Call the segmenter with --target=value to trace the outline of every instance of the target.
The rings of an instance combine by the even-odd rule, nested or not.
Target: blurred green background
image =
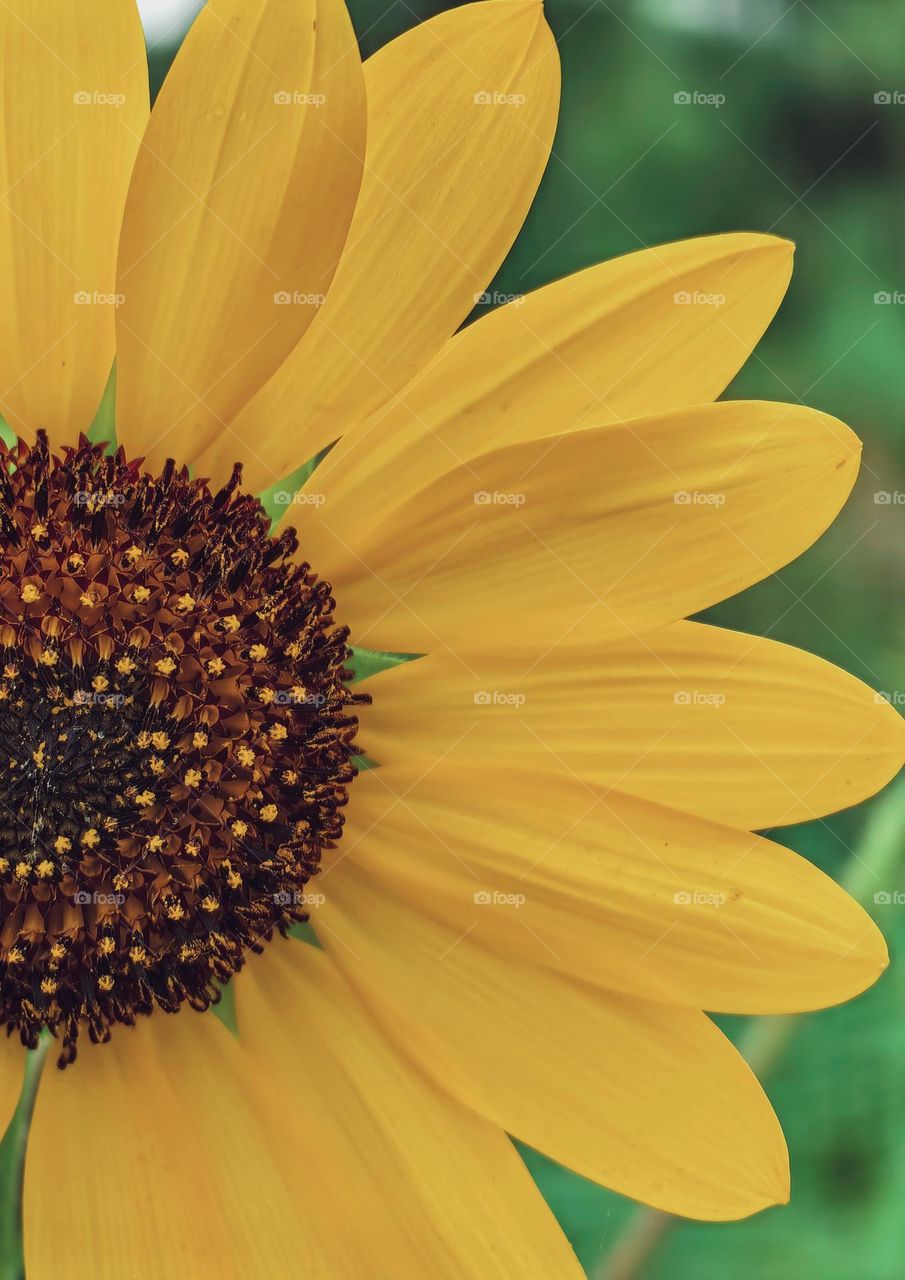
[[[877,492],[905,495],[905,254],[900,215],[905,177],[905,8],[886,0],[549,0],[545,8],[562,53],[563,103],[554,156],[526,225],[493,288],[518,294],[602,259],[661,242],[727,230],[773,231],[798,244],[792,288],[772,329],[728,394],[807,403],[849,421],[866,444],[861,478],[846,511],[817,546],[775,578],[709,612],[710,621],[791,642],[819,653],[905,704],[905,505],[875,503]],[[905,891],[905,792],[892,786],[885,795],[829,820],[774,834],[839,878],[852,879],[888,937],[894,963],[875,989],[849,1006],[791,1021],[763,1020],[758,1029],[723,1020],[756,1060],[789,1139],[793,1174],[793,1203],[737,1225],[687,1224],[652,1215],[526,1151],[527,1162],[591,1277],[619,1280],[899,1280],[905,1264],[905,906],[874,904],[874,893]],[[416,0],[349,0],[365,56],[410,26],[454,5]],[[175,50],[165,40],[152,46],[152,72],[158,85]],[[676,104],[682,92],[723,95],[721,106]]]

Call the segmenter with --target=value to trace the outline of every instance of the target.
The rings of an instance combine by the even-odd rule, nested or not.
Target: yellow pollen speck
[[[135,802],[138,807],[143,808],[148,807],[154,804],[156,798],[155,793],[149,790],[145,790],[135,795]]]
[[[96,598],[92,593],[83,593],[80,597],[80,604],[84,607],[92,607],[97,603]]]
[[[166,907],[166,914],[169,919],[178,921],[184,918],[186,914],[185,909],[181,902],[175,900]]]
[[[201,749],[207,745],[208,741],[208,736],[205,732],[194,732],[192,739],[192,744],[194,748]]]
[[[247,834],[248,826],[242,819],[236,819],[231,824],[231,830],[236,837],[241,838]]]
[[[195,598],[190,593],[185,593],[177,599],[176,605],[178,612],[186,613],[192,610],[196,604]]]
[[[269,732],[270,736],[275,740],[285,740],[287,737],[287,731],[285,725],[277,723],[271,726]]]
[[[136,738],[136,743],[139,748],[143,750],[147,748],[151,743],[151,736],[147,731],[143,730],[139,732]]]
[[[177,565],[185,565],[189,558],[188,551],[183,548],[176,548],[171,554],[171,560]]]
[[[217,899],[211,895],[207,895],[201,902],[202,909],[207,912],[212,912],[218,909],[219,903]]]
[[[3,678],[11,680],[16,679],[18,675],[18,667],[14,664],[9,664],[9,663],[4,666],[3,674]]]
[[[118,872],[113,879],[113,886],[116,891],[123,892],[129,888],[129,877],[122,872]]]
[[[150,737],[150,743],[156,750],[166,750],[170,744],[170,739],[168,735],[161,731],[156,731]],[[140,743],[138,745],[144,745]]]
[[[158,776],[163,773],[165,766],[164,762],[159,756],[152,756],[148,762],[149,767],[152,773]]]
[[[278,815],[278,807],[274,804],[267,804],[260,809],[260,816],[264,822],[269,822],[275,821]]]
[[[167,656],[166,658],[160,659],[155,663],[155,669],[160,673],[164,675],[171,675],[176,669],[177,664],[171,657]]]
[[[53,862],[46,858],[37,864],[36,871],[39,878],[48,878],[52,876],[55,868]]]
[[[14,874],[18,880],[28,880],[30,873],[30,869],[27,863],[21,861],[17,863]]]
[[[299,774],[294,770],[285,770],[282,775],[282,781],[287,785],[293,785],[297,783]]]
[[[103,991],[108,991],[112,989],[114,985],[114,978],[110,975],[101,975],[98,980],[98,988]]]
[[[73,553],[68,558],[67,565],[71,571],[77,571],[85,566],[85,559],[80,553]]]
[[[294,685],[290,691],[290,695],[295,702],[303,702],[308,696],[307,689],[302,685]]]
[[[46,537],[48,532],[46,524],[41,523],[36,523],[32,529],[32,536],[37,539],[42,539]]]
[[[4,874],[8,871],[9,867],[9,860],[6,857],[0,858],[0,874]]]
[[[109,687],[109,681],[104,675],[98,675],[93,678],[92,682],[92,686],[95,692],[105,692]]]
[[[142,551],[138,546],[133,544],[124,553],[124,559],[128,561],[130,564],[134,564],[141,559]]]
[[[242,878],[240,874],[233,870],[228,873],[227,882],[230,888],[235,889],[239,888],[242,884]]]
[[[246,767],[252,767],[255,762],[255,756],[253,751],[247,746],[240,746],[236,751],[237,758],[242,765]]]
[[[40,596],[41,592],[34,584],[26,584],[22,589],[20,595],[21,600],[26,604],[35,602]]]
[[[98,951],[103,955],[111,955],[115,950],[115,943],[113,938],[106,936],[101,938],[98,944]]]
[[[39,770],[43,769],[45,765],[46,742],[42,742],[36,751],[32,752],[32,757],[33,761]]]
[[[51,957],[55,960],[59,960],[64,958],[66,954],[66,947],[58,942],[52,945],[50,952]]]
[[[267,656],[268,650],[263,644],[255,643],[249,650],[249,657],[256,662],[262,662]]]
[[[267,705],[271,704],[277,695],[274,689],[265,686],[258,690],[258,694],[260,701]]]
[[[43,994],[54,994],[58,988],[58,982],[52,978],[46,977],[41,981],[40,988]]]
[[[135,964],[147,964],[148,959],[147,954],[143,946],[138,945],[131,947],[128,953],[130,960]]]
[[[150,590],[144,586],[135,586],[133,593],[133,600],[137,603],[143,603],[147,602],[151,594]]]
[[[72,842],[68,837],[60,835],[54,840],[54,849],[59,854],[63,854],[69,852],[72,847]]]
[[[24,952],[19,947],[15,946],[8,951],[7,960],[9,964],[18,964],[23,962],[24,958]]]
[[[56,651],[51,649],[44,649],[41,654],[39,660],[43,665],[50,666],[55,666],[58,660],[58,655]]]
[[[184,851],[187,856],[194,857],[200,852],[200,843],[195,840],[189,840],[184,847]]]
[[[239,630],[241,624],[239,618],[235,615],[228,615],[222,619],[222,624],[224,629],[229,632],[235,632]]]
[[[159,835],[153,835],[148,838],[147,843],[148,850],[153,852],[160,851],[162,848],[164,843],[163,838]]]
[[[189,769],[184,776],[184,784],[189,787],[196,787],[202,782],[202,774],[196,769]]]
[[[95,828],[90,828],[84,832],[81,838],[81,842],[83,846],[90,848],[96,847],[100,841],[100,836]]]
[[[286,655],[292,658],[297,658],[301,652],[301,644],[297,641],[293,641],[286,647],[284,651]]]
[[[116,663],[116,670],[121,674],[127,675],[132,673],[136,668],[136,664],[133,659],[126,656],[119,659]]]
[[[220,675],[225,669],[225,664],[219,657],[215,657],[208,660],[206,666],[209,673],[213,675]]]

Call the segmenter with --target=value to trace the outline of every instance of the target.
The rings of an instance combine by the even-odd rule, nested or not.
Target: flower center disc
[[[354,776],[355,705],[368,700],[347,690],[348,629],[334,625],[331,588],[297,560],[295,531],[273,538],[258,500],[239,492],[240,467],[217,494],[169,461],[158,478],[84,440],[54,457],[42,432],[33,447],[0,448],[0,1022],[33,1048],[44,1026],[62,1039],[61,1066],[73,1060],[82,1023],[94,1042],[109,1040],[111,1025],[161,1009],[207,1008],[250,951],[307,917],[305,885],[341,832],[348,785]]]

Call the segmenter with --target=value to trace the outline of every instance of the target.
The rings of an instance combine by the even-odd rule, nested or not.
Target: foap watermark
[[[524,105],[528,99],[522,94],[485,91],[479,91],[474,94],[473,100],[476,105],[510,106],[518,108]]]
[[[300,91],[288,91],[284,90],[273,93],[273,101],[275,105],[286,106],[311,106],[317,109],[326,103],[326,95],[319,93],[311,93]]]
[[[73,496],[73,501],[76,506],[83,506],[92,511],[96,511],[106,507],[118,507],[124,505],[127,499],[124,493],[116,491],[88,491],[78,490]]]
[[[673,900],[676,905],[685,906],[703,906],[719,908],[725,904],[727,897],[724,893],[699,890],[679,890],[674,893]]]
[[[484,906],[488,905],[518,908],[524,905],[526,901],[526,895],[518,893],[507,893],[499,891],[479,890],[474,893],[473,898],[474,904]]]
[[[888,703],[893,706],[900,707],[905,707],[905,691],[893,690],[895,691],[877,691],[874,695],[874,700],[876,704]]]
[[[519,308],[525,301],[525,295],[514,293],[504,293],[497,291],[486,291],[474,295],[474,305],[498,307],[508,305]]]
[[[314,707],[319,708],[325,705],[327,700],[326,695],[319,693],[308,693],[304,691],[278,690],[269,705],[274,706]]]
[[[718,508],[726,503],[726,494],[717,492],[691,491],[676,491],[673,496],[674,505],[711,506]]]
[[[92,291],[79,291],[73,294],[74,304],[80,306],[110,306],[117,308],[123,305],[125,301],[125,295],[121,293],[109,293],[96,290]]]
[[[698,290],[691,291],[681,290],[674,293],[673,298],[674,304],[686,306],[705,306],[719,308],[726,304],[726,295],[719,293],[710,293]]]
[[[905,492],[901,491],[876,491],[873,496],[874,505],[905,505]]]
[[[523,492],[476,491],[473,496],[474,504],[484,506],[504,506],[521,507],[526,503],[526,496]]]
[[[276,905],[283,906],[300,906],[308,908],[316,908],[322,906],[326,901],[326,896],[322,893],[312,893],[297,891],[279,891],[273,894],[273,900]]]
[[[697,690],[683,690],[674,693],[673,700],[675,706],[699,706],[722,707],[726,702],[726,696],[722,693]]]
[[[706,106],[718,109],[725,105],[726,99],[725,95],[720,93],[708,93],[697,90],[686,90],[674,92],[673,99],[674,105],[681,105]]]
[[[874,92],[873,100],[876,105],[901,105],[905,104],[905,91],[897,90],[882,90]]]
[[[520,693],[495,690],[490,691],[483,690],[474,692],[473,698],[474,706],[504,706],[520,708],[525,705],[526,696]]]
[[[125,893],[108,893],[96,891],[88,891],[80,890],[75,893],[72,900],[75,905],[106,905],[123,906],[126,900]]]
[[[306,293],[299,291],[276,291],[274,295],[274,304],[280,306],[302,306],[321,307],[326,299],[326,295],[319,293]]]
[[[73,704],[80,707],[90,707],[94,706],[109,709],[119,710],[126,704],[128,700],[126,695],[119,693],[100,692],[93,690],[77,690],[73,695]]]
[[[272,496],[273,501],[276,505],[285,506],[292,505],[321,507],[326,501],[326,495],[322,493],[311,492],[302,490],[294,491],[276,491]]]
[[[905,292],[896,290],[892,291],[881,290],[874,293],[873,298],[874,304],[887,306],[892,305],[901,305],[905,304]]]
[[[118,109],[126,103],[126,95],[119,93],[111,93],[96,91],[76,91],[73,96],[73,103],[78,106],[111,106]]]

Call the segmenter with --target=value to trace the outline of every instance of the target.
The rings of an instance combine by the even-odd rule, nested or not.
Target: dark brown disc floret
[[[112,1025],[155,1010],[206,1009],[249,952],[306,917],[307,883],[341,833],[343,808],[355,769],[356,705],[367,699],[347,691],[348,630],[334,623],[331,588],[298,559],[295,531],[273,538],[259,501],[240,492],[240,467],[218,493],[169,461],[158,478],[84,440],[55,456],[41,433],[33,447],[0,448],[0,1021],[32,1048],[45,1027],[62,1040],[61,1066],[72,1061],[83,1025],[94,1042],[109,1040]]]

